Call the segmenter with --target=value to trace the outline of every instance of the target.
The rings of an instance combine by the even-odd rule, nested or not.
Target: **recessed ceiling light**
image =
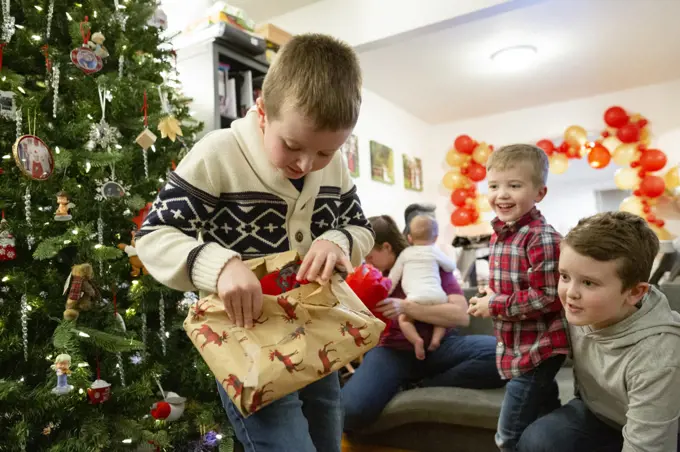
[[[519,70],[527,68],[535,60],[538,51],[535,46],[527,45],[518,45],[501,49],[493,53],[490,58],[494,63],[507,70]]]

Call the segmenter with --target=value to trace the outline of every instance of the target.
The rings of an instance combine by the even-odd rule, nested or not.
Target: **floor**
[[[343,438],[342,443],[342,452],[412,452],[407,450],[401,449],[397,449],[385,447],[374,446],[360,445],[354,445],[349,442],[346,438]]]

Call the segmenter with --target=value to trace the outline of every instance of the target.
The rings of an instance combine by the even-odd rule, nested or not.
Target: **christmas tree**
[[[164,16],[153,0],[2,0],[2,26],[0,38],[0,205],[4,220],[0,225],[0,369],[0,451],[203,450],[230,450],[231,437],[210,372],[185,336],[181,325],[195,296],[166,289],[149,277],[134,251],[134,234],[171,167],[180,160],[200,125],[191,120],[187,102],[177,86],[172,49],[163,33]]]

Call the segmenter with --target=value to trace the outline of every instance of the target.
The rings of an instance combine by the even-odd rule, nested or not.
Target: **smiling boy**
[[[555,377],[569,351],[567,326],[562,307],[557,296],[559,247],[560,235],[548,224],[535,206],[547,194],[548,157],[540,148],[530,145],[518,144],[504,147],[492,153],[487,163],[489,203],[497,216],[492,222],[494,233],[491,238],[489,263],[490,271],[489,286],[485,295],[471,298],[469,311],[472,316],[492,317],[498,342],[496,360],[498,369],[503,379],[509,379],[499,418],[495,442],[501,451],[514,451],[524,429],[545,412],[560,407],[559,395]]]
[[[671,310],[665,296],[647,282],[659,247],[657,236],[642,218],[626,212],[607,212],[581,220],[564,239],[559,264],[560,275],[559,296],[565,308],[571,331],[577,398],[531,425],[522,436],[518,449],[522,452],[580,452],[584,451],[661,452],[676,452],[680,409],[680,314]]]
[[[238,326],[251,327],[262,311],[262,291],[258,277],[241,261],[296,249],[304,256],[297,279],[327,281],[337,265],[349,270],[360,263],[373,246],[373,231],[362,211],[355,187],[338,149],[346,140],[357,122],[361,103],[361,72],[357,57],[351,47],[331,37],[317,34],[297,35],[279,51],[265,78],[262,97],[246,116],[233,122],[230,129],[214,131],[199,141],[178,166],[158,195],[137,238],[137,250],[148,271],[159,281],[177,290],[218,293],[231,320]],[[340,452],[342,421],[339,378],[333,373],[245,418],[236,409],[222,386],[217,384],[223,405],[238,438],[248,452]]]

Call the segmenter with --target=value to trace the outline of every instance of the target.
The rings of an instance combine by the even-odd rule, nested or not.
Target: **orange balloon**
[[[590,166],[596,169],[600,169],[604,168],[608,165],[611,160],[611,154],[605,147],[598,143],[594,143],[596,144],[589,150],[588,155],[588,162]]]
[[[580,148],[587,143],[587,132],[582,126],[572,125],[565,130],[564,134],[564,138],[567,143],[572,147]]]
[[[449,166],[456,167],[465,167],[469,162],[471,158],[470,156],[459,152],[454,148],[451,148],[448,152],[446,156],[446,160]]]
[[[445,187],[450,190],[461,188],[466,188],[469,184],[469,180],[466,176],[462,175],[458,169],[452,169],[445,174],[442,182]]]

